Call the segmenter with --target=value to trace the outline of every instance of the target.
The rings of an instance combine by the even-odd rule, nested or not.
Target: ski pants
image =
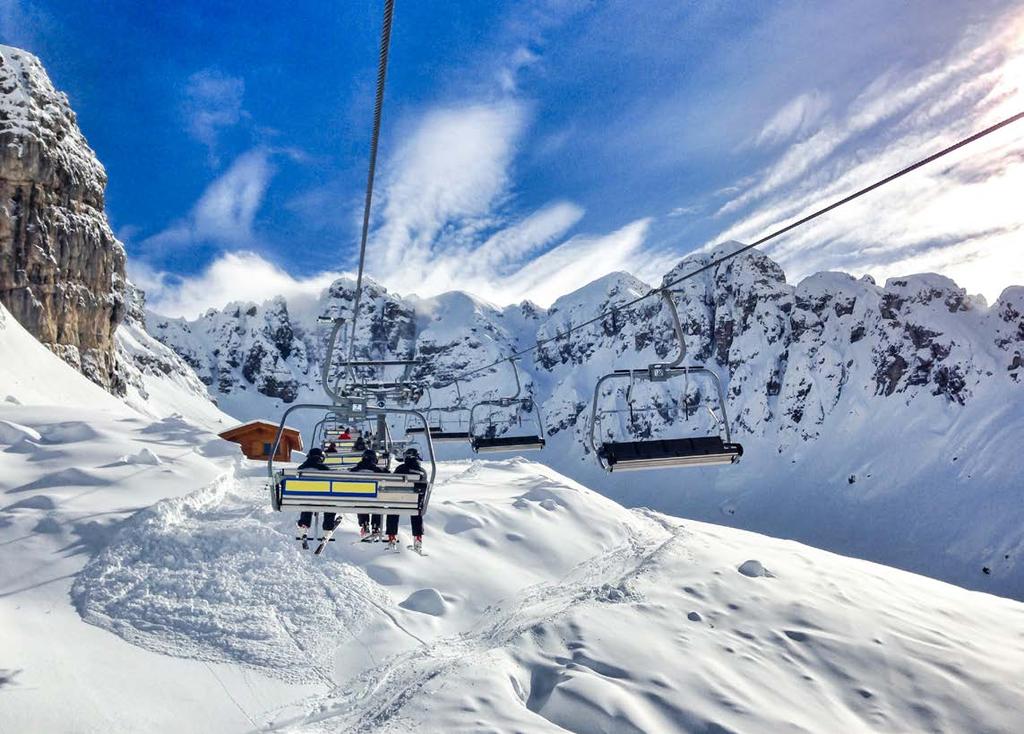
[[[335,513],[328,513],[326,511],[323,515],[323,522],[322,529],[325,531],[333,530],[337,524]],[[312,512],[301,512],[297,523],[299,527],[309,529],[312,524]]]
[[[423,516],[418,514],[410,516],[411,526],[413,536],[423,536]],[[400,516],[396,515],[388,515],[386,519],[386,535],[397,535]]]
[[[381,520],[382,516],[379,514],[373,514],[373,515],[361,513],[357,515],[358,524],[361,526],[370,525],[372,531],[379,532],[381,528]]]

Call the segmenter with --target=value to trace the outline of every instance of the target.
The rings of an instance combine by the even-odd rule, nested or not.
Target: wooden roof
[[[231,440],[255,431],[271,431],[276,434],[278,428],[278,424],[267,421],[257,419],[234,427],[220,433],[218,436],[227,440]],[[300,431],[294,427],[284,426],[283,436],[292,438],[298,442],[300,449],[302,444]]]

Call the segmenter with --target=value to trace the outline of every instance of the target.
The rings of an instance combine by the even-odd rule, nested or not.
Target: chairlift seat
[[[457,442],[464,443],[470,439],[470,434],[466,431],[441,431],[435,432],[432,428],[431,433],[431,438],[436,443],[450,443]]]
[[[339,438],[340,432],[327,430],[324,434],[323,448],[326,448],[330,443],[334,443],[338,451],[350,450],[354,447],[355,441],[354,439],[343,439]]]
[[[370,472],[339,472],[319,470],[287,470],[276,473],[272,494],[272,502],[277,510],[347,513],[383,513],[399,515],[414,515],[425,511],[428,484],[419,477],[408,475],[395,475]]]
[[[681,466],[706,466],[732,464],[739,460],[743,453],[741,444],[724,442],[720,436],[624,442],[610,442],[602,444],[599,451],[610,471],[621,471]]]
[[[513,452],[535,450],[542,450],[546,443],[543,437],[536,435],[524,435],[520,436],[504,436],[489,438],[474,436],[471,440],[472,449],[477,453],[496,452]]]
[[[359,463],[362,457],[362,452],[348,453],[327,454],[322,462],[330,467],[339,466],[353,466]]]

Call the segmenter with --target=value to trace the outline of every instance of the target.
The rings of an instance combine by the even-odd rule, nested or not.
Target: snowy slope
[[[259,466],[246,467],[188,495],[161,501],[95,538],[78,558],[49,561],[46,574],[76,573],[32,588],[5,565],[0,603],[6,664],[15,667],[8,710],[13,731],[49,729],[71,720],[79,732],[152,729],[404,732],[502,731],[1018,731],[1024,698],[1019,672],[1024,605],[782,541],[642,511],[627,510],[538,464],[510,461],[445,465],[427,526],[427,556],[384,553],[380,546],[355,543],[351,520],[322,559],[300,551],[293,539],[292,517],[268,509]],[[46,558],[56,539],[36,531],[28,559]],[[19,527],[0,529],[3,536],[22,537],[30,507],[10,511]],[[60,665],[52,656],[33,642],[44,632],[57,644]]]
[[[551,447],[536,458],[620,502],[794,539],[988,591],[1024,599],[1024,506],[1018,500],[1024,457],[1017,448],[1024,423],[1024,287],[1009,288],[991,307],[941,276],[924,274],[877,283],[840,273],[818,273],[793,286],[772,259],[755,250],[683,282],[675,296],[686,337],[687,364],[704,364],[722,378],[735,437],[746,447],[744,462],[728,469],[601,474],[587,442],[593,385],[605,372],[673,358],[676,350],[666,307],[653,299],[544,346],[520,362],[526,393],[539,397]],[[222,407],[240,418],[277,417],[291,402],[322,398],[318,383],[325,336],[315,325],[315,316],[347,314],[351,311],[352,282],[340,279],[316,302],[295,311],[282,299],[215,310],[192,322],[151,317],[151,332],[192,364]],[[418,376],[439,382],[553,336],[646,292],[649,286],[626,273],[612,273],[560,299],[545,311],[528,304],[500,309],[458,292],[424,300],[406,299],[374,285],[363,304],[358,345],[363,355],[421,358],[425,364]],[[621,410],[602,419],[598,433],[610,437],[676,437],[715,430],[706,412],[683,409],[709,401],[708,386],[693,381],[684,401],[682,384],[635,386],[636,407],[629,425],[624,385],[601,396],[602,406]],[[504,364],[460,384],[465,401],[511,392],[511,371]],[[729,242],[714,251],[685,257],[665,278],[671,281],[740,246]],[[494,412],[497,431],[520,430],[513,411]],[[433,404],[452,405],[455,389],[433,390]],[[444,446],[444,458],[467,458],[467,448]],[[306,429],[318,418],[311,414],[295,421]]]
[[[54,359],[54,354],[43,346],[14,319],[4,306],[0,303],[0,352],[3,356],[0,386],[0,401],[8,405],[29,404],[60,405],[85,409],[97,409],[118,413],[128,413],[124,404],[97,385],[81,377],[79,373],[62,361]]]
[[[427,520],[426,557],[356,542],[350,518],[323,558],[302,551],[294,540],[294,516],[270,510],[262,465],[241,460],[235,447],[180,416],[154,420],[109,397],[7,322],[0,339],[26,358],[0,365],[0,379],[18,402],[0,402],[0,682],[3,731],[133,732],[138,731],[676,731],[1019,731],[1023,707],[1024,604],[788,542],[623,507],[540,464],[520,460],[444,463]],[[66,402],[42,405],[33,375]]]
[[[131,725],[118,725],[108,702],[114,698],[152,690],[145,676],[159,670],[182,681],[168,690],[200,701],[210,685],[211,675],[201,680],[178,663],[140,655],[128,645],[111,645],[110,638],[83,624],[68,599],[73,576],[118,532],[121,521],[161,498],[183,494],[232,472],[238,449],[178,415],[156,420],[135,411],[85,378],[32,338],[0,306],[0,350],[5,356],[0,371],[3,400],[0,404],[0,547],[0,697],[2,731],[93,731],[110,718],[120,730],[144,729],[145,716],[135,710]],[[103,679],[111,688],[105,698],[92,682]]]

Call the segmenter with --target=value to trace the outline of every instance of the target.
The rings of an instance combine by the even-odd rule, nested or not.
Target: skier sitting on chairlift
[[[394,474],[417,475],[425,483],[427,474],[421,463],[421,458],[417,447],[408,447],[404,453],[403,462],[393,472]],[[423,520],[422,515],[418,514],[410,516],[411,528],[414,540],[412,548],[418,552],[422,552]],[[386,533],[388,537],[389,550],[397,547],[397,539],[399,519],[399,515],[388,515],[386,521]]]
[[[366,540],[379,540],[381,532],[381,514],[358,513],[357,518],[360,529],[360,538]],[[363,453],[360,462],[349,470],[355,472],[388,473],[386,469],[379,466],[376,452],[371,449],[365,449]]]
[[[363,451],[368,448],[366,442],[362,433],[356,438],[353,448],[356,451]]]
[[[319,448],[312,448],[305,460],[298,466],[298,470],[309,469],[326,470],[330,470],[330,467],[324,463],[325,456],[324,451]],[[304,538],[311,525],[313,512],[303,511],[300,514],[297,524]],[[323,531],[333,530],[336,525],[336,513],[325,512],[323,518]]]
[[[339,440],[346,440],[351,439],[350,429],[346,428],[339,434]]]
[[[338,453],[336,443],[332,441],[328,445],[326,449],[326,454],[334,454]]]

